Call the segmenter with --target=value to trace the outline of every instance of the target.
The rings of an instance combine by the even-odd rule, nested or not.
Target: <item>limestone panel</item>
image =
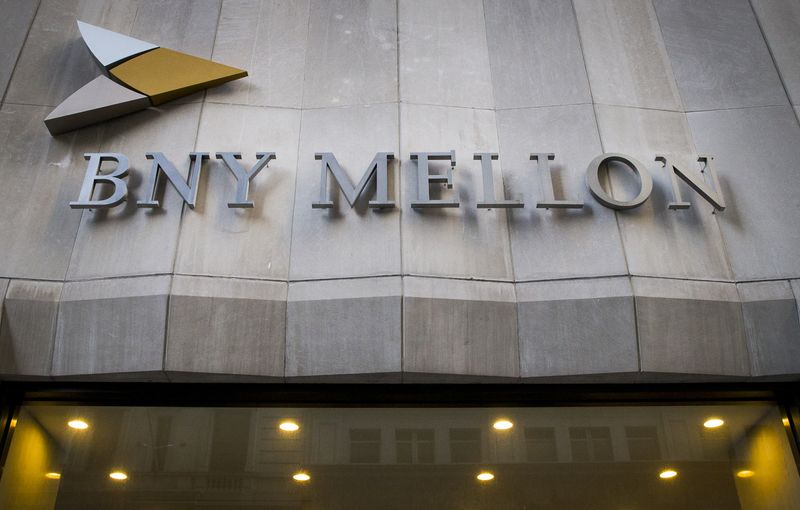
[[[61,300],[53,361],[53,376],[92,376],[111,374],[125,378],[163,379],[163,361],[165,344],[167,309],[170,280],[169,276],[115,279],[65,283]]]
[[[752,375],[759,376],[795,374],[800,373],[800,323],[798,319],[797,305],[790,283],[785,281],[745,283],[737,285],[742,302],[744,322],[751,361]]]
[[[156,44],[162,47],[190,54],[198,57],[211,58],[220,10],[221,0],[205,0],[201,2],[190,0],[159,0],[138,2],[135,21],[131,29],[130,36]]]
[[[404,277],[403,294],[403,370],[411,379],[416,374],[447,376],[472,376],[516,378],[520,375],[517,327],[517,313],[513,284],[429,278]]]
[[[517,284],[516,288],[518,304],[521,370],[521,377],[561,376],[592,374],[627,373],[638,372],[639,366],[633,294],[628,278],[611,278],[527,283]]]
[[[588,163],[602,152],[592,105],[575,105],[571,106],[497,111],[497,123],[501,158],[495,163],[498,173],[501,167],[507,198],[525,201],[525,208],[508,210],[514,272],[517,281],[574,277],[620,275],[627,272],[619,231],[613,211],[602,206],[592,198],[585,184],[585,174]],[[555,153],[555,158],[550,164],[553,186],[557,199],[585,202],[583,209],[536,209],[536,202],[545,200],[542,190],[542,182],[546,176],[530,158],[530,153]]]
[[[353,2],[346,0],[311,0],[303,94],[303,106],[307,108],[372,104],[397,100],[397,18],[395,2],[390,0],[374,0],[367,2]]]
[[[496,107],[503,108],[560,105],[592,102],[572,4],[569,0],[492,0],[485,2],[486,31]],[[480,40],[480,32],[472,34],[467,30],[463,34]]]
[[[173,281],[169,306],[169,319],[165,366],[168,371],[204,374],[248,375],[283,378],[284,368],[286,301],[286,284],[282,283],[250,280],[175,276]]]
[[[238,80],[207,90],[206,101],[267,106],[300,107],[302,103],[304,72],[309,16],[309,0],[286,2],[276,2],[272,0],[237,0],[223,2],[214,45],[213,60],[249,71],[246,79]]]
[[[630,273],[634,275],[663,276],[687,278],[727,280],[731,277],[718,224],[711,205],[679,179],[682,197],[692,205],[688,210],[668,210],[668,203],[674,200],[669,172],[655,161],[655,154],[665,154],[679,168],[697,171],[700,167],[685,116],[681,113],[598,105],[597,110],[599,129],[605,152],[619,152],[636,158],[647,168],[653,179],[653,191],[649,199],[639,208],[617,212]],[[617,198],[634,198],[641,188],[638,179],[624,166],[615,163],[611,165],[610,189]],[[720,165],[720,172],[724,179],[727,169]]]
[[[81,217],[80,211],[70,209],[67,202],[77,199],[86,165],[83,154],[97,150],[98,131],[92,128],[56,138],[51,137],[43,122],[50,108],[5,104],[0,113],[0,202],[0,276],[42,279],[64,279]]]
[[[756,14],[761,29],[775,61],[779,72],[792,104],[800,104],[800,63],[796,57],[800,52],[800,40],[797,36],[800,31],[800,0],[784,0],[780,1],[768,0],[751,0],[751,4]]]
[[[653,0],[658,19],[680,93],[687,111],[787,104],[787,98],[748,0],[709,0],[701,2],[690,0]]]
[[[698,113],[688,114],[689,122],[698,151],[714,155],[728,207],[723,213],[717,215],[727,249],[727,253],[736,280],[752,280],[765,278],[796,277],[800,271],[800,228],[800,203],[797,199],[797,191],[800,187],[800,173],[796,170],[800,155],[800,130],[795,116],[789,107],[773,107]]]
[[[201,181],[205,194],[194,210],[187,210],[182,219],[176,269],[178,273],[281,279],[288,279],[289,254],[300,122],[300,112],[296,110],[278,109],[208,103],[203,107],[196,149],[211,154]],[[230,208],[227,203],[235,201],[236,181],[233,174],[222,160],[214,158],[217,151],[238,151],[243,155],[239,165],[248,172],[255,165],[257,152],[275,152],[276,156],[250,183],[248,198],[254,202],[254,208]]]
[[[491,75],[482,2],[478,0],[448,0],[433,2],[422,0],[398,0],[399,22],[399,37],[400,99],[405,102],[440,105],[490,108],[494,106]]]
[[[502,209],[477,209],[477,202],[484,199],[480,161],[473,161],[473,154],[479,152],[498,152],[495,112],[483,110],[417,105],[402,105],[401,137],[402,143],[403,270],[405,274],[447,276],[509,280],[513,279],[506,212]],[[430,185],[432,199],[458,200],[459,208],[425,209],[412,209],[411,202],[417,200],[417,162],[410,159],[410,152],[444,152],[456,150],[456,166],[453,172],[453,190],[447,190],[442,183]],[[449,161],[430,161],[430,172],[444,174],[450,166]],[[498,195],[503,188],[499,165],[495,162],[493,182]]]
[[[339,380],[375,380],[398,381],[401,368],[401,279],[397,277],[290,283],[287,317],[286,360],[286,377],[303,379],[338,376]]]
[[[80,36],[76,19],[124,34],[130,34],[139,2],[132,0],[109,2],[87,2],[79,0],[44,0],[40,3],[9,85],[5,101],[14,103],[55,106],[68,96],[101,73],[101,69],[94,60]]]
[[[373,209],[368,207],[367,202],[374,199],[375,184],[370,184],[352,209],[328,171],[328,192],[324,195],[334,202],[333,209],[312,209],[312,203],[320,200],[320,176],[321,162],[315,159],[315,152],[332,152],[352,183],[356,186],[378,152],[392,152],[398,158],[398,123],[396,103],[373,106],[307,110],[302,115],[300,144],[293,221],[290,270],[291,279],[328,278],[398,274],[400,270],[400,230],[399,163],[390,160],[388,168],[389,198],[397,203],[397,207],[389,209]]]
[[[8,379],[49,376],[60,294],[63,284],[54,282],[11,280],[0,285],[0,290],[5,294],[0,321],[0,377]]]
[[[0,54],[0,97],[4,95],[27,34],[32,22],[38,5],[38,1],[22,0],[1,0],[0,5],[0,11],[3,15],[0,21],[0,45],[4,50]]]
[[[655,12],[650,1],[632,0],[615,0],[603,2],[588,0],[574,1],[593,98],[598,103],[670,110],[682,110],[682,106]]]
[[[163,152],[185,179],[189,172],[190,165],[189,154],[194,147],[201,106],[196,104],[166,106],[156,109],[149,109],[105,124],[104,133],[100,146],[106,151],[120,152],[129,157],[131,168],[129,173],[127,201],[112,209],[84,210],[68,273],[68,279],[78,279],[172,272],[177,247],[179,223],[184,202],[176,190],[168,183],[164,184],[159,200],[162,207],[154,209],[137,208],[136,202],[144,198],[146,185],[152,162],[144,158],[147,151]],[[198,195],[198,204],[205,200],[202,185]]]
[[[641,368],[643,372],[729,376],[750,376],[750,362],[747,349],[740,301],[734,284],[633,277],[632,281],[635,298]]]

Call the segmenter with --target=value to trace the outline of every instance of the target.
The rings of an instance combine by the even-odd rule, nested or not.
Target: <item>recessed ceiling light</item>
[[[493,480],[495,477],[493,473],[486,471],[482,471],[475,477],[480,481],[485,482]]]
[[[117,481],[123,481],[128,479],[128,475],[124,472],[120,471],[114,471],[110,473],[109,472],[109,477],[114,480]]]
[[[58,480],[61,478],[61,474],[56,472],[50,472],[45,474],[45,477],[49,479]]]
[[[755,472],[751,470],[746,469],[742,470],[741,470],[736,473],[736,476],[740,478],[749,478],[755,475]]]
[[[284,431],[291,432],[293,432],[299,430],[300,426],[294,421],[290,420],[284,420],[286,421],[282,421],[279,425],[279,428]]]
[[[507,430],[512,428],[513,427],[513,423],[508,420],[502,419],[494,422],[493,427],[494,428],[498,430]]]
[[[306,482],[310,481],[311,478],[309,474],[303,471],[302,471],[295,473],[292,477],[295,481],[300,482]]]
[[[71,428],[78,430],[84,430],[88,428],[89,428],[89,426],[87,422],[83,420],[79,419],[73,419],[68,422],[67,425]]]
[[[662,479],[670,479],[675,478],[678,474],[677,470],[671,469],[664,469],[658,476]]]
[[[726,422],[720,418],[714,417],[706,420],[703,424],[705,428],[717,428],[721,426]]]

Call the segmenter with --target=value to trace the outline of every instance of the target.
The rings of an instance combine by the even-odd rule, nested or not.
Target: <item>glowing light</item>
[[[74,419],[68,422],[68,426],[74,429],[79,430],[84,430],[89,428],[89,424],[83,420],[79,419]]]
[[[662,479],[670,479],[675,478],[678,474],[678,472],[673,469],[664,469],[658,476]]]
[[[479,481],[484,482],[490,481],[494,479],[495,477],[493,473],[486,471],[482,471],[476,477]]]
[[[705,428],[717,428],[721,426],[725,423],[722,419],[714,417],[715,418],[710,418],[706,420],[703,424]]]
[[[306,482],[310,481],[311,478],[309,474],[305,472],[301,471],[296,473],[291,477],[296,481],[299,482]]]
[[[782,422],[785,427],[788,427],[790,424],[789,419],[785,417],[783,419],[782,417]]]
[[[498,430],[507,430],[512,428],[514,424],[510,421],[506,420],[502,419],[504,420],[498,420],[494,422],[493,427]]]
[[[120,471],[114,471],[110,473],[109,472],[109,477],[114,480],[117,481],[123,481],[128,479],[128,475],[124,472]]]
[[[17,420],[18,419],[15,418],[11,419],[10,426],[11,428],[15,428],[17,424]],[[788,423],[788,420],[787,421]]]
[[[300,429],[300,427],[296,422],[289,420],[285,420],[279,424],[279,428],[284,431],[289,432],[294,432]]]
[[[755,475],[755,472],[751,470],[743,469],[745,470],[741,470],[736,473],[736,476],[740,478],[749,478]]]
[[[61,478],[61,474],[56,472],[50,472],[45,474],[45,477],[49,479],[55,480],[59,480]]]

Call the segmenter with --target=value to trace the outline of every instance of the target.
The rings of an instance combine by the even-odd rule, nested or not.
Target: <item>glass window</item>
[[[620,406],[517,408],[227,408],[46,405],[40,402],[19,407],[0,478],[0,507],[4,510],[120,509],[273,508],[308,510],[438,509],[509,510],[563,508],[681,510],[709,509],[768,510],[800,509],[800,481],[787,430],[778,408],[772,404]],[[501,417],[514,425],[498,431],[492,425]],[[713,428],[705,426],[711,416],[718,420]]]

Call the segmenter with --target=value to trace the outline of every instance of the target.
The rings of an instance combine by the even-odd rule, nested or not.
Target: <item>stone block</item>
[[[3,14],[0,24],[0,45],[4,50],[0,54],[0,96],[4,95],[29,29],[33,21],[38,2],[27,0],[1,0],[0,5],[0,10]]]
[[[788,104],[787,98],[750,4],[747,0],[707,0],[700,2],[692,0],[654,0],[653,2],[679,90],[687,111],[778,105]]]
[[[594,200],[585,184],[585,173],[589,162],[602,152],[592,105],[567,106],[497,111],[497,124],[499,143],[502,148],[499,160],[495,162],[496,172],[502,172],[506,198],[525,201],[525,208],[508,210],[515,281],[578,277],[624,275],[627,270],[621,239],[614,212]],[[542,189],[544,175],[535,161],[529,160],[532,152],[555,153],[555,159],[549,163],[556,199],[584,202],[584,209],[536,209],[536,203],[545,200]]]
[[[575,7],[593,99],[597,103],[679,111],[683,109],[654,8],[650,1],[632,0],[615,0],[600,2],[589,0],[576,0]]]
[[[165,347],[167,310],[170,281],[170,276],[153,276],[149,277],[70,282],[65,284],[58,316],[58,326],[53,361],[53,375],[76,378],[164,380],[163,366]]]
[[[797,191],[800,187],[800,173],[796,170],[800,158],[800,130],[797,119],[789,106],[694,113],[687,115],[698,152],[714,155],[727,206],[724,212],[717,214],[734,277],[739,281],[782,278],[797,278],[800,270],[800,203],[797,199]]]
[[[54,282],[11,280],[3,280],[0,284],[0,294],[5,295],[5,300],[0,304],[2,311],[0,319],[0,378],[9,379],[32,378],[47,378],[50,374],[50,368],[53,351],[53,344],[56,331],[56,320],[63,284]]]
[[[401,277],[298,282],[290,283],[288,297],[286,353],[286,376],[298,381],[327,380],[362,382],[378,381],[399,382],[401,369]]]
[[[756,14],[759,24],[776,64],[783,83],[792,103],[796,105],[800,104],[800,61],[796,58],[800,51],[800,39],[797,35],[800,31],[800,2],[793,0],[776,1],[772,0],[752,0],[751,4]]]
[[[213,60],[248,71],[248,78],[241,80],[236,80],[208,90],[205,99],[210,102],[233,103],[263,106],[275,106],[299,108],[302,104],[303,87],[297,85],[303,83],[309,18],[309,0],[286,2],[275,2],[271,0],[234,0],[223,3],[214,43]]]
[[[742,304],[744,321],[751,362],[752,376],[800,375],[800,322],[798,318],[798,308],[790,283],[786,281],[768,282],[741,283],[737,285]]]
[[[641,368],[643,372],[737,377],[750,375],[750,362],[747,350],[741,304],[734,284],[725,283],[633,277],[632,281],[635,298]]]
[[[300,122],[300,111],[208,103],[203,107],[196,150],[211,153],[200,182],[205,192],[193,211],[188,209],[181,219],[180,238],[176,263],[177,273],[254,278],[288,279],[289,256]],[[223,161],[215,158],[215,152],[228,150],[242,153],[240,164],[247,172],[256,163],[256,152],[276,152],[276,157],[250,183],[248,199],[254,202],[254,208],[230,208],[227,203],[235,201],[236,179]]]
[[[604,278],[522,283],[516,285],[518,306],[521,370],[521,377],[572,376],[591,374],[638,373],[639,365],[632,287],[628,278]]]
[[[465,376],[516,380],[520,374],[519,343],[517,333],[517,313],[513,284],[429,278],[405,277],[403,284],[403,362],[404,380],[413,381],[419,374],[439,376],[443,378]]]
[[[495,101],[497,109],[587,103],[592,102],[572,2],[564,0],[493,0],[484,2],[486,31]],[[480,31],[473,33],[469,29],[457,32],[481,41]],[[469,70],[480,72],[480,68],[465,66]],[[464,84],[475,83],[474,77]]]
[[[168,372],[178,372],[203,378],[207,374],[238,376],[258,376],[283,380],[284,368],[287,284],[275,282],[235,279],[174,276],[169,303],[169,318],[165,366]]]
[[[398,97],[397,58],[397,4],[390,0],[377,0],[364,3],[345,0],[311,0],[303,89],[303,108],[363,105],[397,101]]]

